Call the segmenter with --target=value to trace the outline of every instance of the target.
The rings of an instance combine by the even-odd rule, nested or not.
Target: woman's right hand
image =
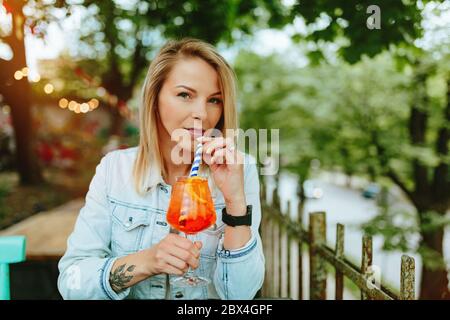
[[[163,273],[177,275],[182,275],[188,271],[189,266],[193,269],[197,268],[199,264],[200,250],[203,244],[199,241],[193,242],[178,234],[170,233],[157,244],[150,248],[148,252],[149,253],[148,266],[149,274],[154,275]]]

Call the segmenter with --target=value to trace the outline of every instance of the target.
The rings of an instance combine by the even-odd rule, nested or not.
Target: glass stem
[[[185,274],[184,277],[186,278],[190,278],[194,276],[194,273],[191,268],[189,264],[188,265],[188,270]],[[189,236],[186,232],[185,235],[186,239],[190,240]]]

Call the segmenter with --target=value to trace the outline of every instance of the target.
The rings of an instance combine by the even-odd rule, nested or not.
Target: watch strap
[[[252,218],[252,205],[247,205],[246,210],[246,214],[242,216],[237,216],[229,215],[226,210],[225,206],[222,210],[222,221],[229,226],[240,226],[242,225],[251,226]]]

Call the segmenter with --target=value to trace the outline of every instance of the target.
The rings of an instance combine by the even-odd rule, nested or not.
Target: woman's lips
[[[190,128],[186,128],[186,130],[188,130],[191,135],[191,137],[196,138],[200,137],[204,134],[205,130],[199,129]]]

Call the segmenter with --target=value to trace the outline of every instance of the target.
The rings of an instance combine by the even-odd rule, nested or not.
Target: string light
[[[83,113],[87,113],[89,110],[89,105],[86,103],[82,103],[80,106],[80,111]]]
[[[97,108],[99,104],[99,101],[96,99],[95,98],[91,99],[88,103],[88,104],[91,110],[93,110]]]
[[[54,88],[52,84],[48,83],[49,84],[46,84],[44,88],[44,92],[47,94],[51,94],[54,90]]]
[[[67,99],[63,98],[59,100],[59,107],[64,109],[67,108],[69,103]]]
[[[21,71],[24,77],[28,77],[29,69],[28,67],[23,67]]]
[[[116,95],[112,94],[104,87],[98,84],[99,80],[95,77],[93,77],[88,74],[80,67],[76,67],[74,70],[75,74],[82,79],[85,83],[91,87],[97,87],[96,92],[98,96],[108,103],[111,108],[117,108],[120,114],[124,117],[129,117],[130,113],[130,110],[121,110],[124,109],[128,109],[126,102],[122,101]],[[87,102],[91,110],[95,109],[94,104]]]
[[[71,111],[74,111],[77,104],[77,102],[72,100],[73,101],[70,101],[68,105],[68,109]]]
[[[65,98],[61,98],[58,103],[59,107],[63,109],[68,109],[78,114],[79,113],[84,113],[84,114],[94,110],[94,109],[98,108],[99,104],[99,100],[98,100],[94,98],[90,99],[88,102],[78,103],[77,101],[73,100],[69,100]]]
[[[21,80],[24,76],[25,75],[21,72],[23,71],[16,71],[14,74],[14,78],[17,80]]]

